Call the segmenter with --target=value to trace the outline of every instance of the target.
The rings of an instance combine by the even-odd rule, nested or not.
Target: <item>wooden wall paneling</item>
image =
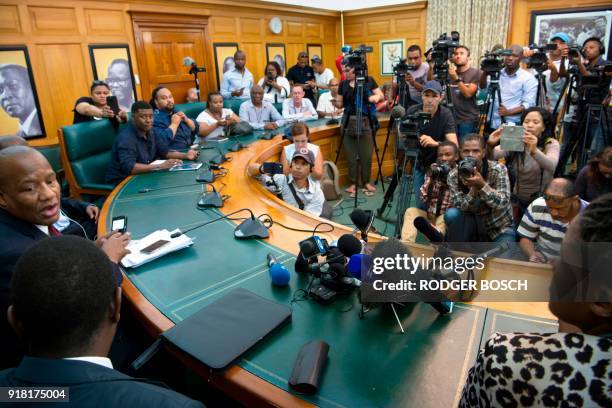
[[[22,33],[22,29],[20,21],[18,6],[14,5],[0,5],[0,34],[18,34]]]
[[[126,36],[126,27],[123,20],[123,12],[119,10],[114,10],[92,9],[86,8],[84,11],[85,22],[88,35],[97,35],[108,36],[112,35],[121,36]]]
[[[39,35],[79,35],[76,11],[74,8],[36,7],[32,6],[28,8],[30,19],[32,23],[33,33]]]
[[[255,84],[262,77],[266,62],[265,43],[259,42],[243,42],[239,43],[240,49],[246,53],[247,59],[246,65],[249,70],[252,74],[254,79]]]

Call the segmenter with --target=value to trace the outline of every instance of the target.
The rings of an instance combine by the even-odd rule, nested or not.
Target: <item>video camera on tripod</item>
[[[343,59],[342,64],[355,69],[356,78],[364,78],[367,76],[367,72],[366,53],[370,53],[374,51],[372,47],[368,47],[362,44],[356,49],[349,53],[345,55]]]
[[[401,150],[415,150],[420,148],[419,137],[422,133],[424,129],[429,123],[432,117],[430,113],[424,112],[418,112],[405,116],[400,122],[399,130],[401,143],[397,146]]]
[[[547,51],[553,51],[557,49],[557,43],[550,43],[543,46],[538,46],[532,43],[528,48],[536,52],[526,60],[527,67],[536,70],[539,74],[547,70],[548,70],[548,58]]]
[[[500,49],[492,52],[486,51],[482,58],[480,66],[481,70],[485,72],[489,75],[496,74],[498,75],[504,67],[504,57],[512,55],[512,49]]]
[[[445,81],[448,77],[448,61],[452,56],[456,48],[459,47],[460,35],[458,31],[452,31],[450,36],[447,36],[447,33],[442,33],[439,38],[432,43],[431,58],[434,64],[434,73],[436,77],[440,82]]]

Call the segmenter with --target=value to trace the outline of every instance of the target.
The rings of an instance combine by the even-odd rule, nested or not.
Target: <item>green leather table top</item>
[[[390,307],[373,309],[363,319],[359,318],[359,305],[356,292],[329,305],[323,306],[311,300],[292,302],[297,290],[307,288],[309,278],[296,275],[293,269],[294,256],[270,245],[264,240],[241,241],[233,238],[234,223],[224,219],[188,233],[195,240],[193,246],[134,269],[127,270],[127,276],[148,300],[173,322],[179,322],[235,287],[243,287],[269,299],[293,307],[292,322],[271,335],[236,362],[246,370],[287,391],[287,383],[296,356],[302,345],[308,341],[318,339],[328,342],[330,346],[329,358],[317,394],[300,398],[325,407],[411,406],[418,407],[451,407],[459,398],[467,372],[474,362],[481,343],[495,330],[536,331],[555,331],[556,327],[544,319],[534,319],[462,304],[456,306],[451,316],[441,316],[427,304],[413,304],[396,308],[407,333],[401,333]],[[196,185],[139,193],[140,189],[195,184],[195,171],[169,173],[161,172],[133,177],[119,192],[109,207],[108,224],[113,216],[128,215],[128,227],[134,238],[139,238],[157,229],[185,229],[221,215],[217,210],[198,211],[196,203],[202,187]],[[265,255],[272,252],[293,273],[289,287],[281,288],[271,286]],[[204,149],[200,160],[205,160],[216,152]],[[241,136],[241,141],[255,139]]]

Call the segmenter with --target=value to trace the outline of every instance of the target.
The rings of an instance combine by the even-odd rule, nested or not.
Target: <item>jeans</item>
[[[416,167],[413,174],[413,194],[415,198],[415,203],[414,207],[421,209],[425,209],[425,203],[421,201],[420,194],[420,190],[424,182],[425,177],[425,173],[424,169]]]
[[[462,144],[461,143],[463,139],[467,134],[474,133],[477,131],[477,123],[475,122],[465,122],[461,123],[457,123],[457,135],[459,144]]]
[[[448,208],[444,215],[444,220],[447,230],[447,240],[450,242],[475,242],[482,241],[482,242],[491,241],[485,235],[485,231],[478,231],[479,227],[477,221],[479,217],[469,213],[465,213],[456,208]],[[508,227],[499,235],[492,242],[516,242],[516,232],[512,227]]]

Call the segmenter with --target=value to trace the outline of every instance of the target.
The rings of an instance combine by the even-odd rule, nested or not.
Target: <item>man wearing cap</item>
[[[291,160],[290,173],[286,176],[282,173],[273,175],[265,174],[261,163],[254,163],[249,166],[248,173],[252,176],[265,175],[264,180],[266,183],[271,182],[275,184],[280,192],[284,201],[293,206],[317,216],[321,216],[327,219],[331,217],[326,207],[324,195],[319,182],[310,176],[315,161],[314,154],[306,148],[302,148],[295,152]]]
[[[329,81],[334,78],[333,72],[329,68],[325,68],[322,62],[321,58],[316,56],[311,59],[311,63],[315,76],[316,87],[319,89],[329,89]]]
[[[312,67],[308,65],[308,54],[303,51],[298,54],[298,63],[289,69],[286,77],[289,81],[293,90],[293,86],[298,85],[302,86],[305,93],[305,97],[309,99],[315,105],[314,93],[313,91],[316,87],[315,73]]]
[[[407,110],[406,115],[411,115],[422,111],[431,115],[429,122],[423,129],[419,138],[420,148],[418,152],[418,162],[414,171],[413,182],[413,189],[417,204],[416,207],[421,207],[422,203],[420,199],[420,189],[424,182],[425,172],[436,161],[437,153],[437,148],[443,140],[447,140],[458,145],[455,123],[452,113],[449,108],[439,105],[443,98],[443,90],[441,85],[438,81],[433,80],[425,82],[422,93],[422,103],[411,107]]]

